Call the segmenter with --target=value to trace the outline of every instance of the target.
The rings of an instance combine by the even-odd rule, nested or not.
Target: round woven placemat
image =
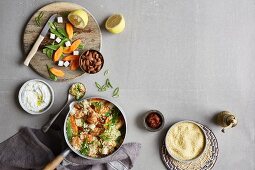
[[[161,157],[167,169],[172,170],[208,170],[212,169],[217,159],[219,150],[217,140],[213,132],[207,127],[201,124],[199,124],[204,131],[206,135],[207,141],[207,145],[204,153],[197,159],[193,161],[185,163],[178,161],[177,161],[171,157],[168,153],[166,147],[164,142],[163,144],[160,152],[161,156]]]

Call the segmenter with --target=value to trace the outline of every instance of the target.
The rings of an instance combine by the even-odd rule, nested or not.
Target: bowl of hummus
[[[24,83],[20,89],[18,97],[19,98],[19,102],[22,108],[27,112],[31,114],[40,114],[44,113],[49,110],[52,105],[54,101],[54,93],[52,88],[49,84],[42,80],[36,79],[32,79],[34,80],[30,80]]]
[[[200,156],[201,156],[204,151],[206,147],[206,136],[203,130],[198,123],[197,123],[193,121],[180,121],[171,126],[168,131],[166,135],[165,140],[166,148],[171,157],[178,161],[183,162],[187,162],[192,161],[196,159]]]

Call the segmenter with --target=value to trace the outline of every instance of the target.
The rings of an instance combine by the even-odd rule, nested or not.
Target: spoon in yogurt
[[[85,92],[86,94],[86,89],[84,85],[85,84],[83,84],[79,82],[77,83],[71,84],[73,85],[69,88],[68,93],[67,101],[66,102],[62,109],[49,121],[42,127],[42,131],[45,133],[46,133],[57,118],[60,114],[71,101],[76,100],[80,100],[83,96],[84,98]]]

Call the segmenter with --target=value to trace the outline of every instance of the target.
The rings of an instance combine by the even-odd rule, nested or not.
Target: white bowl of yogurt
[[[42,80],[38,79],[32,79],[34,80],[30,80],[24,83],[20,89],[18,96],[19,102],[22,108],[28,113],[36,115],[36,114],[40,114],[44,113],[49,110],[52,105],[53,105],[54,99],[54,93],[52,88],[49,84]]]

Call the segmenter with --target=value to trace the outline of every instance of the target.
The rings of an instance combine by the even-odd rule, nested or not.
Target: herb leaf
[[[67,34],[65,30],[65,29],[57,27],[57,31],[66,38],[68,38]]]
[[[71,127],[70,118],[67,119],[67,125],[66,123],[67,127],[67,130],[66,128],[67,134],[67,136],[70,141],[72,137],[72,131]]]
[[[105,84],[101,87],[100,91],[106,91],[107,89],[107,85]]]
[[[111,112],[109,111],[105,113],[105,116],[108,117],[111,115]]]
[[[89,150],[90,150],[88,143],[85,141],[82,145],[82,147],[80,151],[82,155],[86,155],[85,156],[89,154]]]
[[[48,45],[44,47],[54,50],[57,50],[60,46],[64,46],[62,45],[67,41],[69,40],[65,38],[65,39],[62,40],[59,44],[55,45]]]
[[[99,91],[101,88],[102,88],[100,84],[97,82],[95,82],[95,84]]]
[[[112,113],[113,111],[112,116],[111,123],[114,124],[117,122],[119,115],[119,111],[117,107],[114,107]]]
[[[104,76],[106,76],[109,72],[108,68],[104,73]]]
[[[102,106],[102,103],[100,102],[94,102],[90,104],[94,105],[92,106],[96,106],[94,107],[97,108],[99,110],[101,110]]]
[[[119,87],[118,87],[114,89],[112,97],[119,97]]]
[[[56,28],[54,24],[52,22],[48,21],[48,23],[50,27],[50,28],[55,30]]]
[[[43,17],[44,13],[42,10],[41,12],[40,12],[38,17],[41,18]]]
[[[107,77],[105,85],[106,83],[107,86],[108,87],[113,88],[113,86],[112,86],[110,81]]]
[[[46,54],[49,59],[52,59],[53,51],[55,51],[51,49],[47,49]]]
[[[58,37],[64,39],[62,38],[67,38],[68,39],[67,33],[66,32],[64,28],[61,28],[57,26],[57,23],[53,22],[55,23],[49,22],[48,23],[50,27],[50,32],[54,34]]]
[[[83,50],[85,47],[85,45],[81,43],[78,47],[78,49],[79,49]]]
[[[49,49],[45,48],[42,50],[43,54],[47,54],[47,50]]]
[[[50,71],[50,66],[46,65],[48,70],[50,79],[54,80],[52,81],[57,81],[57,77]]]
[[[41,18],[43,17],[44,13],[42,10],[36,18],[35,16],[35,21],[38,27],[39,26],[41,25]]]

